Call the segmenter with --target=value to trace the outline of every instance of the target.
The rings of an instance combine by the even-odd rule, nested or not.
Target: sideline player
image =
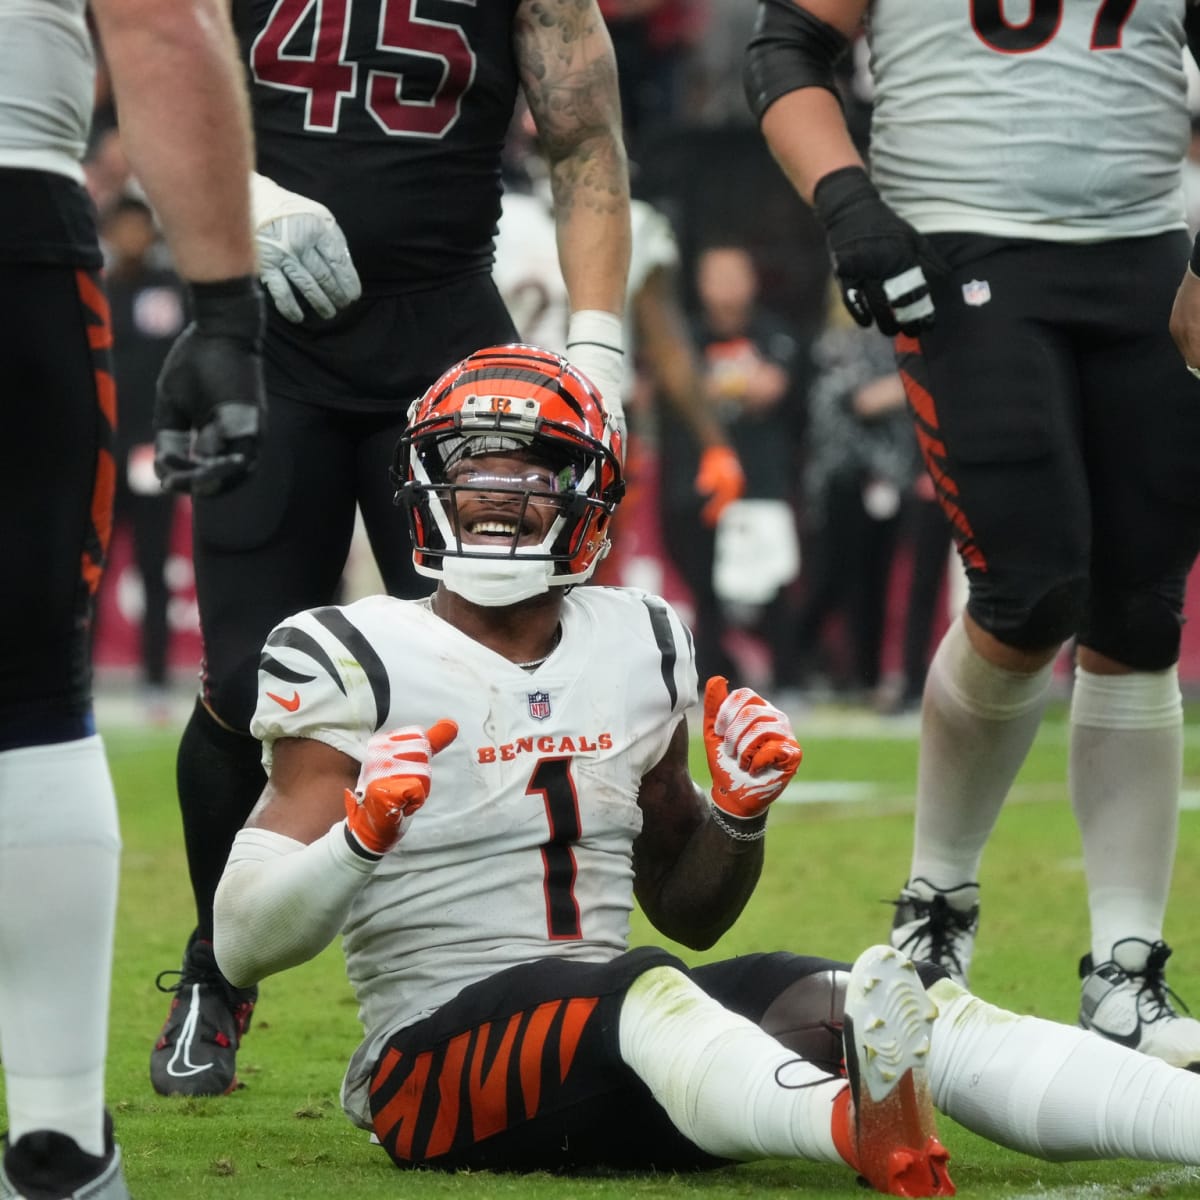
[[[1200,1077],[1074,1028],[1005,1012],[977,998],[929,964],[917,970],[893,947],[873,947],[850,965],[786,953],[748,955],[692,969],[657,947],[627,948],[633,899],[664,935],[698,949],[711,947],[742,911],[760,873],[768,812],[802,758],[786,716],[751,691],[712,677],[703,693],[704,739],[714,784],[709,796],[689,777],[686,712],[698,699],[691,640],[673,610],[659,597],[630,588],[580,587],[603,552],[622,486],[618,441],[593,389],[560,358],[529,346],[482,349],[453,368],[414,406],[393,474],[413,527],[417,568],[440,580],[432,598],[411,602],[382,596],[299,614],[281,623],[265,644],[254,724],[271,774],[260,804],[236,840],[216,897],[216,950],[224,972],[242,987],[315,956],[340,932],[366,1033],[348,1068],[342,1097],[350,1118],[373,1133],[396,1163],[453,1169],[696,1168],[772,1156],[849,1163],[881,1191],[912,1196],[953,1194],[930,1103],[992,1140],[1045,1158],[1135,1157],[1200,1162]]]
[[[91,705],[91,620],[111,528],[114,480],[113,431],[117,415],[110,353],[111,335],[96,228],[80,168],[92,114],[95,68],[84,0],[1,0],[0,19],[0,354],[5,380],[5,435],[0,453],[0,544],[4,557],[0,651],[0,1032],[8,1122],[0,1194],[121,1200],[129,1195],[103,1101],[111,967],[120,846],[116,800]],[[250,133],[245,96],[227,16],[220,0],[93,0],[92,8],[112,75],[129,157],[162,223],[180,274],[188,281],[193,320],[173,349],[161,381],[157,423],[171,457],[169,467],[200,490],[231,485],[252,466],[263,399],[259,342],[263,314],[249,220]]]
[[[993,2],[875,0],[867,28],[876,84],[869,178],[849,138],[833,85],[833,64],[859,30],[867,0],[760,0],[759,23],[746,55],[746,90],[773,153],[825,225],[844,299],[855,318],[896,336],[896,350],[920,444],[969,577],[969,604],[937,648],[924,689],[915,835],[909,877],[896,903],[892,943],[966,980],[979,918],[979,868],[986,842],[1041,721],[1057,654],[1066,639],[1077,639],[1070,719],[1069,792],[1083,843],[1092,941],[1080,962],[1081,1024],[1176,1064],[1200,1067],[1200,1022],[1177,1012],[1165,983],[1163,927],[1177,837],[1183,722],[1177,669],[1185,583],[1200,546],[1200,390],[1172,346],[1167,326],[1187,253],[1180,170],[1188,133],[1183,50],[1200,32],[1200,11],[1181,0],[1146,0],[1136,4],[1035,0],[1020,23]],[[1172,326],[1189,356],[1187,276]]]
[[[272,626],[292,612],[335,600],[359,509],[386,588],[393,595],[415,596],[427,591],[395,526],[386,468],[409,405],[446,367],[479,345],[515,339],[515,330],[488,272],[500,199],[500,154],[519,92],[537,119],[551,173],[561,262],[571,301],[571,355],[614,400],[621,373],[621,315],[629,255],[628,183],[612,45],[593,0],[451,5],[439,20],[410,16],[408,4],[370,0],[323,6],[319,34],[311,33],[309,7],[258,0],[235,0],[233,16],[250,74],[258,169],[252,184],[263,280],[273,300],[264,348],[273,435],[251,486],[225,497],[198,500],[193,511],[196,584],[205,656],[202,690],[178,748],[177,785],[198,923],[186,947],[167,1020],[150,1055],[151,1084],[163,1094],[221,1094],[237,1086],[236,1050],[250,1022],[257,993],[229,987],[212,960],[211,900],[232,842],[264,785],[257,742],[249,735],[259,651]],[[306,36],[312,39],[309,56],[296,55]]]

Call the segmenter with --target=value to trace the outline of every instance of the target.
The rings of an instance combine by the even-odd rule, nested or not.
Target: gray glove
[[[277,310],[287,321],[302,323],[305,314],[297,299],[297,292],[321,318],[329,318],[361,296],[361,284],[342,231],[329,209],[319,202],[285,190],[266,177],[252,175],[251,192],[260,277]]]

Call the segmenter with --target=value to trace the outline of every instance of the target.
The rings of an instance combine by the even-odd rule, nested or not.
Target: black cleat
[[[257,987],[237,989],[224,978],[215,962],[212,943],[193,934],[186,949],[180,971],[162,971],[155,982],[159,990],[174,994],[168,1017],[150,1055],[150,1078],[155,1091],[162,1095],[210,1096],[226,1094],[240,1086],[236,1074],[236,1053],[241,1040],[249,1028],[258,993]],[[167,985],[163,979],[178,974],[177,982]]]
[[[84,1152],[72,1138],[58,1131],[40,1130],[27,1133],[14,1143],[6,1142],[0,1174],[0,1200],[131,1200],[123,1175],[120,1150],[113,1140],[111,1118],[105,1114],[105,1155],[97,1156]]]

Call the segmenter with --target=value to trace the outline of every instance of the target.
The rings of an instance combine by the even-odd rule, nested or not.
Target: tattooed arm
[[[572,311],[597,310],[617,314],[623,312],[630,251],[629,189],[615,63],[611,42],[595,0],[520,0],[515,20],[514,38],[523,89],[537,127],[542,150],[548,163],[554,199],[559,259]]]

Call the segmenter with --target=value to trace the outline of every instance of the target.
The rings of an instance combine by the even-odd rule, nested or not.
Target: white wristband
[[[623,324],[621,318],[616,314],[601,310],[579,310],[571,313],[568,322],[566,344],[568,348],[581,343],[595,344],[620,354],[624,352]]]
[[[257,229],[282,215],[291,194],[267,177],[252,171],[250,178],[251,219],[253,228]]]
[[[268,177],[252,172],[250,178],[251,222],[256,231],[275,220],[294,215],[302,215],[333,218],[328,208],[319,202],[303,195],[287,190]]]
[[[591,381],[600,393],[605,408],[624,431],[623,395],[624,371],[624,338],[621,318],[615,314],[600,310],[579,310],[571,314],[568,322],[565,357]]]

